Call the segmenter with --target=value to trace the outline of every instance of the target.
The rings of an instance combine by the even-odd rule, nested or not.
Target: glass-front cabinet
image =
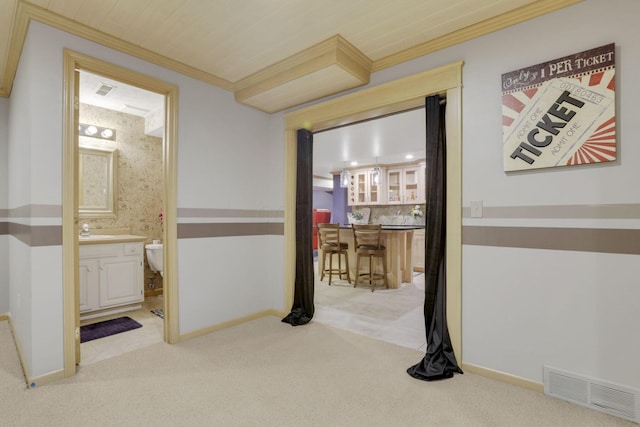
[[[348,206],[367,205],[371,205],[380,204],[383,200],[381,193],[382,187],[380,182],[380,178],[376,179],[373,169],[367,169],[365,170],[355,170],[351,172],[349,188]]]
[[[373,168],[367,169],[358,169],[350,171],[348,194],[348,206],[370,205],[417,204],[424,204],[426,199],[425,188],[425,163],[420,163],[394,168],[380,169],[376,172]]]
[[[387,172],[387,203],[392,204],[397,204],[402,203],[402,186],[401,182],[403,174],[402,169],[392,169]]]
[[[403,201],[406,203],[418,203],[421,193],[422,195],[421,189],[419,183],[419,168],[413,168],[409,169],[403,169]],[[422,198],[424,199],[424,195]]]
[[[425,164],[421,163],[414,166],[387,170],[387,199],[386,203],[391,204],[420,204],[425,203],[426,198],[425,189]]]

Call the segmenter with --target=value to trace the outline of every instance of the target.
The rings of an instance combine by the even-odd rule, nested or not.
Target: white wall
[[[634,73],[640,68],[640,55],[635,17],[640,15],[640,3],[634,0],[586,1],[546,16],[373,74],[371,86],[463,59],[463,204],[482,199],[486,207],[621,203],[639,203],[634,186],[640,176],[640,147],[635,142],[637,108],[634,95],[640,89]],[[463,361],[541,382],[543,364],[640,388],[640,373],[633,363],[640,358],[640,341],[634,328],[640,321],[637,256],[466,245],[463,250]],[[31,203],[60,203],[60,183],[62,47],[67,47],[180,85],[178,206],[182,208],[283,209],[284,201],[282,114],[268,116],[233,102],[233,94],[33,22],[29,31],[29,39],[17,80],[27,81],[11,99],[10,127],[25,125],[32,129],[29,119],[46,119],[33,134],[11,130],[9,153],[9,208]],[[500,74],[612,42],[617,44],[617,119],[620,160],[608,165],[540,171],[533,173],[504,174],[502,164]],[[183,333],[256,310],[282,305],[282,236],[259,236],[230,239],[184,239],[179,242],[180,320]],[[62,286],[58,271],[44,280],[33,272],[42,266],[52,269],[34,249],[28,250],[11,238],[11,309],[13,313],[18,290],[38,314],[19,317],[19,332],[37,355],[31,363],[33,375],[44,374],[58,363],[56,350],[44,349],[50,342],[41,325],[53,325],[48,333],[62,334],[59,302],[47,307],[30,299]],[[464,218],[463,226],[508,225],[640,228],[638,217],[619,222],[609,220],[569,221],[557,219]],[[263,256],[257,268],[234,274],[244,253]],[[35,107],[32,117],[20,118],[20,113]],[[26,186],[28,197],[17,191]],[[57,159],[53,164],[44,163],[46,158]]]
[[[284,138],[281,130],[277,132],[269,115],[236,103],[229,92],[103,47],[36,22],[31,22],[11,98],[10,175],[10,207],[34,204],[61,205],[62,105],[62,70],[63,48],[68,48],[173,83],[179,87],[178,142],[178,208],[282,210],[284,203],[283,180]],[[273,308],[281,308],[284,297],[283,283],[282,236],[250,236],[224,239],[182,239],[177,246],[180,316],[180,332],[184,333],[255,312]],[[12,313],[20,298],[20,315],[16,317],[17,329],[32,376],[39,376],[62,368],[62,299],[61,246],[30,248],[14,238],[10,238],[15,250],[10,279]],[[253,254],[263,268],[253,268],[254,261],[245,254]],[[49,223],[60,225],[61,218],[49,218]],[[178,218],[179,223],[190,219]],[[49,259],[42,255],[51,252]]]
[[[6,98],[0,98],[0,222],[7,222],[9,219],[1,212],[6,211],[8,205],[8,130],[9,100]],[[9,283],[8,244],[9,236],[0,234],[0,313],[5,313],[9,312]]]
[[[633,0],[602,1],[586,0],[581,3],[536,19],[374,74],[371,86],[463,59],[463,205],[468,206],[470,201],[483,200],[484,207],[625,204],[638,204],[640,198],[635,186],[640,180],[640,146],[637,142],[636,121],[640,112],[635,95],[640,89],[636,75],[640,67],[640,49],[636,17],[640,15],[640,2]],[[640,360],[640,336],[636,332],[636,325],[640,324],[640,287],[637,280],[640,275],[640,257],[633,255],[474,246],[463,247],[463,361],[541,382],[543,364],[639,388],[640,374],[633,361]],[[502,162],[501,74],[603,45],[616,43],[618,161],[603,165],[540,170],[536,172],[504,174]],[[538,226],[640,229],[640,218],[625,219],[523,218],[463,218],[463,226]]]
[[[466,44],[464,48],[463,105],[463,201],[483,200],[486,206],[588,205],[638,203],[640,199],[633,183],[640,182],[640,146],[636,142],[635,118],[640,112],[633,93],[638,93],[640,85],[634,76],[640,68],[640,55],[636,17],[640,15],[640,2],[631,0],[611,2],[588,1]],[[637,283],[640,257],[634,255],[466,246],[463,252],[463,352],[465,361],[542,382],[542,368],[544,364],[581,374],[640,388],[640,373],[631,361],[640,360],[640,338],[633,325],[640,325],[640,287]],[[500,74],[612,42],[616,44],[617,103],[616,107],[619,160],[614,163],[596,166],[560,168],[528,173],[505,174],[502,170]],[[520,218],[464,219],[464,225],[533,226],[640,229],[640,217],[627,220],[606,219]]]

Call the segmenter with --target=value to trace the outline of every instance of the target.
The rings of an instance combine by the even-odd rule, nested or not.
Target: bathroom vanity
[[[79,278],[80,308],[81,318],[87,318],[109,314],[141,308],[140,303],[144,301],[144,243],[145,237],[130,235],[93,235],[79,238]]]

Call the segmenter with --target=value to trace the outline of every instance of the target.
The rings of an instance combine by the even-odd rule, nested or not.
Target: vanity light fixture
[[[112,141],[116,141],[116,134],[115,129],[86,124],[81,123],[79,126],[79,135],[108,140]]]

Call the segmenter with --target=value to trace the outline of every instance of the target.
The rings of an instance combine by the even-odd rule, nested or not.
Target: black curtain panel
[[[296,199],[296,269],[294,295],[294,299],[291,311],[282,321],[295,326],[306,324],[312,319],[314,312],[314,280],[312,238],[312,199],[313,195],[312,182],[313,142],[313,133],[307,130],[301,129],[297,131],[297,176]]]
[[[446,148],[445,125],[445,102],[441,102],[439,95],[426,97],[426,210],[425,233],[425,291],[424,314],[427,347],[425,356],[420,362],[407,370],[408,374],[415,378],[428,381],[450,378],[456,373],[463,373],[457,363],[447,327],[446,312],[445,246],[446,240]]]

